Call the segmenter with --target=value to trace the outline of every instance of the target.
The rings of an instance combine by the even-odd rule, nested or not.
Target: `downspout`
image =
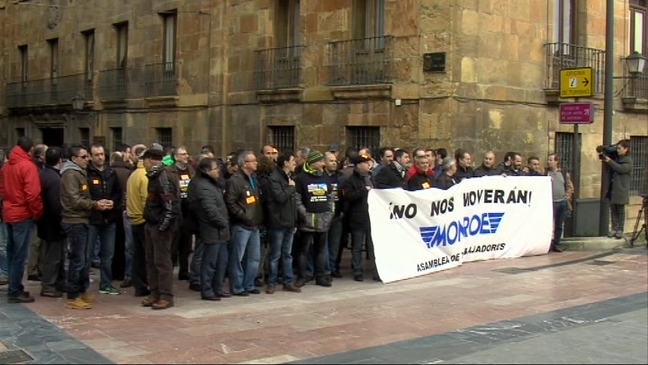
[[[228,97],[228,80],[227,73],[229,69],[228,64],[229,43],[230,33],[230,17],[224,14],[230,10],[230,0],[222,0],[223,8],[220,14],[220,23],[222,27],[223,41],[221,48],[222,51],[220,55],[221,59],[221,75],[222,79],[221,92],[221,156],[226,156],[228,149],[227,142],[229,134],[229,120]]]

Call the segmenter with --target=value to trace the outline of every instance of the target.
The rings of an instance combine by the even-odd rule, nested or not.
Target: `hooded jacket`
[[[0,186],[0,195],[4,195],[3,206],[3,221],[10,223],[16,223],[30,218],[38,220],[43,213],[43,204],[41,194],[41,186],[39,172],[28,153],[21,148],[17,146],[10,151],[9,160],[3,167],[3,182]]]
[[[308,163],[304,163],[303,170],[295,177],[296,200],[299,222],[298,226],[300,230],[308,232],[326,232],[330,228],[334,215],[333,209],[334,201],[332,194],[332,188],[329,177],[322,172],[311,169]]]
[[[96,202],[91,199],[88,184],[86,170],[75,163],[71,161],[67,161],[63,166],[61,170],[61,198],[60,196],[62,210],[61,214],[63,223],[76,224],[88,224],[91,211],[96,207]]]
[[[189,212],[188,219],[194,219],[198,221],[198,236],[203,243],[210,244],[230,241],[230,230],[228,212],[224,201],[223,190],[218,181],[201,172],[193,178],[189,184],[187,194],[187,202],[189,206]]]
[[[147,224],[158,225],[159,231],[163,232],[167,230],[179,221],[181,217],[180,206],[180,199],[178,182],[169,176],[169,173],[163,165],[159,165],[152,168],[147,174],[149,180],[148,185],[148,195],[144,211],[143,216]]]
[[[37,223],[37,230],[38,238],[50,242],[62,240],[67,236],[61,226],[61,181],[60,170],[50,166],[46,166],[40,172],[44,210],[43,216]]]

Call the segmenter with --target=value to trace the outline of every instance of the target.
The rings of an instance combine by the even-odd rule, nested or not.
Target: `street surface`
[[[176,282],[176,307],[161,312],[141,307],[131,288],[125,296],[98,295],[93,310],[75,311],[63,308],[64,300],[37,297],[36,303],[22,306],[0,301],[0,363],[302,363],[648,363],[648,256],[645,247],[620,251],[553,253],[545,256],[484,262],[468,263],[459,268],[387,285],[371,281],[368,274],[364,282],[354,282],[347,267],[343,279],[336,279],[331,289],[308,284],[300,294],[279,291],[275,294],[231,298],[216,302],[201,301],[198,293],[190,292],[185,282]],[[39,293],[39,283],[29,282],[28,291]]]

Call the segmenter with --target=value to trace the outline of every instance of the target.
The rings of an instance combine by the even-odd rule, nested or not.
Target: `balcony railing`
[[[566,43],[550,43],[545,45],[546,51],[546,66],[547,70],[545,88],[552,90],[560,90],[560,69],[584,67],[591,67],[594,75],[594,94],[604,94],[604,88],[605,51]]]
[[[117,68],[115,69],[109,69],[100,71],[98,77],[98,83],[97,90],[100,100],[120,100],[138,98],[143,96],[142,82],[141,75],[141,70],[137,68]]]
[[[637,77],[626,77],[624,81],[623,98],[632,99],[641,99],[648,100],[648,74],[644,74]]]
[[[338,41],[329,43],[329,85],[336,86],[383,84],[391,82],[392,47],[393,37],[389,36],[376,37]]]
[[[268,90],[286,88],[293,88],[299,86],[301,79],[301,55],[306,46],[291,46],[287,47],[264,49],[255,51],[255,73],[256,85],[258,90]]]
[[[175,62],[162,62],[164,63],[149,64],[145,66],[145,97],[177,96],[177,88],[179,68],[179,64]]]
[[[6,87],[6,102],[8,108],[17,108],[34,107],[50,105],[71,105],[73,97],[80,96],[88,100],[92,100],[92,83],[87,78],[85,73],[80,74],[20,82],[8,83]]]

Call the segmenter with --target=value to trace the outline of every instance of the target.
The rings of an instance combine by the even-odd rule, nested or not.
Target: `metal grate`
[[[90,129],[88,128],[79,128],[80,142],[81,145],[87,147],[90,145]]]
[[[92,84],[87,80],[85,74],[73,75],[21,82],[8,83],[6,86],[6,102],[8,108],[18,108],[31,106],[54,105],[71,105],[73,98],[80,96],[87,100],[92,100]]]
[[[572,167],[573,143],[574,133],[559,132],[555,132],[555,143],[554,150],[558,157],[560,164],[561,170],[572,173]]]
[[[581,67],[591,67],[594,75],[594,94],[603,94],[604,86],[605,51],[566,43],[549,43],[545,45],[546,55],[546,79],[545,88],[553,90],[559,90],[560,86],[560,70],[563,69]]]
[[[623,89],[623,97],[631,99],[648,99],[648,75],[642,75],[637,77],[633,77],[629,76],[624,78],[625,85]]]
[[[111,146],[110,146],[112,151],[115,151],[117,147],[123,143],[123,131],[121,127],[115,127],[111,128],[111,133],[112,137]]]
[[[630,195],[639,195],[645,181],[648,169],[648,137],[644,136],[631,136],[630,141],[631,145],[630,152],[633,162],[633,169],[631,178]]]
[[[373,151],[377,151],[380,145],[380,127],[364,127],[354,126],[352,127],[347,127],[347,134],[348,146],[353,147],[357,149],[365,148],[369,148]]]
[[[331,42],[328,44],[329,48],[329,84],[333,86],[365,85],[372,84],[382,84],[390,82],[391,75],[392,49],[393,37],[389,36],[382,36]]]
[[[162,63],[150,64],[145,66],[145,95],[148,97],[171,96],[177,95],[177,88],[178,70],[179,64],[175,62],[164,62]]]
[[[173,129],[171,128],[156,128],[157,137],[158,141],[164,148],[173,147]]]
[[[263,90],[296,87],[300,85],[301,65],[301,57],[302,51],[307,47],[302,46],[285,47],[259,50],[255,51],[255,77],[258,90]]]
[[[103,70],[99,72],[97,89],[100,100],[116,100],[131,99],[141,97],[143,94],[141,79],[141,69],[121,67],[121,68]]]
[[[268,126],[269,132],[269,144],[278,149],[280,152],[285,151],[295,151],[295,126]]]

